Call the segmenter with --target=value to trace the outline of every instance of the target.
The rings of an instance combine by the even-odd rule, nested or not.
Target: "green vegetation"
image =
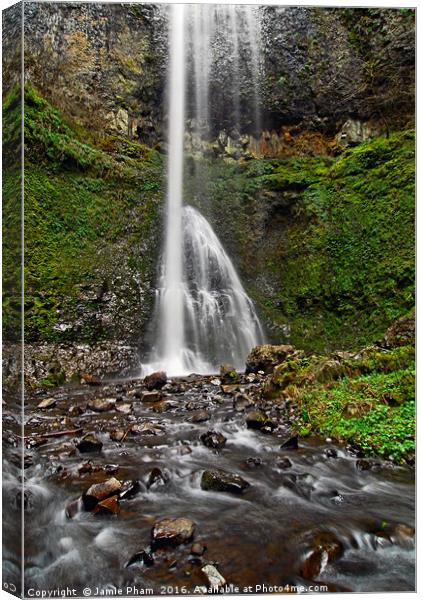
[[[156,234],[158,227],[158,209],[161,199],[162,160],[158,153],[135,142],[105,137],[100,145],[94,146],[87,133],[76,130],[46,101],[30,86],[26,86],[25,95],[25,274],[26,289],[25,310],[27,340],[59,341],[67,338],[88,341],[112,338],[119,316],[105,323],[95,317],[105,293],[112,288],[122,312],[132,309],[127,305],[140,294],[138,280],[146,281],[143,313],[137,317],[145,320],[153,294],[148,292],[148,285],[155,275]],[[19,169],[11,167],[7,171],[5,217],[11,219],[14,191],[19,184]],[[6,102],[5,140],[12,138],[20,117],[20,108],[11,97]],[[7,303],[4,312],[6,331],[11,333],[17,322]],[[70,329],[68,334],[54,326],[59,322],[74,323],[79,319],[79,327]],[[5,262],[13,259],[6,251]]]
[[[289,399],[297,417],[294,427],[300,435],[318,434],[354,444],[361,448],[366,455],[376,455],[399,462],[413,460],[415,449],[415,354],[414,345],[409,345],[387,349],[369,347],[356,356],[315,356],[288,361],[278,366],[266,386],[265,394],[269,399],[281,396]]]
[[[221,161],[208,161],[207,167],[211,173],[210,182],[200,198],[191,198],[210,218],[237,265],[248,288],[266,322],[274,332],[274,340],[286,339],[299,347],[321,352],[344,348],[349,349],[359,348],[380,337],[390,323],[411,309],[414,304],[414,209],[415,177],[414,132],[408,131],[374,139],[346,151],[337,158],[313,157],[292,157],[281,160],[257,160],[242,164],[225,164]],[[282,331],[285,324],[291,329],[288,338]]]

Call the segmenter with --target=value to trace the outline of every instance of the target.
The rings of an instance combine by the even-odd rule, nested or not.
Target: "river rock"
[[[239,376],[232,364],[223,364],[220,368],[220,379],[223,384],[236,384],[239,380]]]
[[[189,420],[190,422],[195,423],[199,423],[208,421],[211,417],[210,413],[209,412],[204,410],[200,410],[192,415]]]
[[[121,442],[125,436],[126,432],[122,430],[112,430],[109,434],[111,440],[117,442]]]
[[[224,447],[226,443],[227,439],[223,434],[211,430],[202,434],[200,437],[201,442],[206,446],[210,448],[216,449],[220,449]]]
[[[149,551],[144,549],[134,554],[125,565],[125,568],[135,564],[143,564],[148,567],[154,565],[154,560],[153,555]]]
[[[144,422],[140,424],[136,424],[132,426],[130,431],[132,435],[161,435],[165,433],[165,428],[161,425],[151,422]]]
[[[71,502],[67,505],[65,509],[65,513],[67,518],[74,518],[79,511],[80,509],[81,504],[80,499],[78,499]]]
[[[152,548],[154,549],[167,546],[175,546],[186,543],[192,540],[196,526],[192,520],[183,517],[181,518],[165,518],[155,523],[151,532],[151,540]]]
[[[93,375],[87,373],[83,373],[85,374],[82,374],[80,380],[81,384],[84,384],[92,386],[100,386],[101,384],[101,380],[97,377]]]
[[[93,514],[106,515],[118,514],[120,511],[119,498],[116,494],[100,502],[95,506],[93,510]]]
[[[117,404],[115,407],[116,411],[123,414],[130,414],[132,411],[132,405],[128,403],[123,403],[121,404]]]
[[[296,349],[290,345],[272,345],[266,344],[257,346],[251,351],[246,360],[246,374],[262,371],[266,374],[270,374],[274,370],[275,366],[285,361],[290,356],[296,353]]]
[[[141,483],[137,480],[128,480],[123,483],[121,487],[119,495],[120,495],[120,500],[125,500],[129,499],[133,497],[137,494],[142,491]]]
[[[281,445],[281,449],[297,449],[298,447],[298,436],[296,435],[290,438]]]
[[[89,409],[95,412],[107,412],[115,408],[115,400],[110,398],[100,398],[89,401],[87,405],[88,409]]]
[[[198,542],[197,542],[193,544],[190,550],[190,553],[195,556],[201,556],[205,553],[206,549],[206,546]]]
[[[167,376],[165,372],[159,371],[145,377],[144,382],[145,387],[149,390],[161,389],[167,382]]]
[[[245,418],[246,422],[248,428],[252,429],[261,430],[266,427],[271,423],[266,414],[261,411],[252,411],[247,413]]]
[[[80,416],[84,411],[83,407],[78,405],[73,405],[69,407],[68,412],[69,416],[73,417],[74,416]]]
[[[291,467],[292,465],[292,463],[288,456],[277,461],[277,467],[279,467],[281,469],[287,469]]]
[[[113,477],[103,482],[91,485],[85,493],[83,494],[82,499],[85,510],[91,510],[95,507],[97,503],[102,501],[114,495],[121,490],[122,485],[120,481]]]
[[[252,406],[254,403],[253,401],[248,395],[240,393],[237,393],[234,398],[233,401],[233,406],[237,412],[242,412],[246,409]]]
[[[320,532],[313,538],[310,544],[310,549],[304,562],[301,571],[301,575],[306,579],[313,579],[318,576],[326,564],[334,561],[342,556],[344,549],[342,542],[331,532]]]
[[[250,484],[240,476],[220,469],[210,469],[203,472],[201,480],[201,489],[208,491],[214,491],[229,492],[237,494],[240,494],[251,486]]]
[[[169,480],[168,476],[163,473],[158,467],[153,468],[148,477],[147,484],[147,489],[154,488],[165,485]]]
[[[160,402],[162,399],[162,394],[159,392],[155,390],[151,391],[148,391],[142,392],[140,398],[143,403],[151,403]]]
[[[57,403],[57,399],[53,398],[47,398],[43,400],[37,405],[38,408],[43,409],[53,408],[56,404]]]
[[[215,566],[209,564],[204,566],[201,570],[206,576],[208,580],[209,584],[211,588],[217,588],[223,587],[226,583],[226,581],[216,568]]]
[[[88,433],[79,440],[76,444],[77,449],[82,453],[89,452],[101,452],[103,444],[97,437],[93,434]]]

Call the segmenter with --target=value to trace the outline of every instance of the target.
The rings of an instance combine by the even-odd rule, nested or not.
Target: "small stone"
[[[268,418],[267,418],[266,414],[260,411],[252,411],[247,414],[245,418],[246,422],[248,428],[253,429],[261,430],[268,422]]]
[[[73,405],[69,407],[68,412],[69,416],[80,416],[82,413],[83,415],[84,410],[81,406],[77,405]]]
[[[226,583],[226,581],[216,568],[215,566],[211,565],[205,565],[201,570],[206,576],[208,580],[210,586],[217,589],[224,586]]]
[[[220,469],[213,469],[209,470],[205,470],[202,475],[201,482],[201,488],[206,491],[215,491],[228,492],[238,494],[240,494],[251,486],[250,484],[240,476]]]
[[[196,526],[194,522],[187,518],[164,518],[154,524],[151,533],[152,546],[153,550],[160,547],[171,546],[175,546],[189,542],[192,538],[194,534]]]
[[[287,469],[291,467],[292,465],[292,464],[291,460],[287,457],[281,459],[277,462],[277,466],[282,469]]]
[[[253,400],[247,395],[241,393],[237,393],[234,398],[233,402],[233,406],[237,412],[242,412],[247,408],[248,408],[254,404]]]
[[[215,378],[211,380],[210,383],[215,386],[220,386],[221,384],[221,380],[216,378]]]
[[[93,434],[87,434],[81,438],[76,444],[77,449],[82,453],[89,452],[100,452],[103,445],[101,441]]]
[[[208,421],[211,417],[210,413],[204,410],[202,410],[195,413],[190,417],[189,421],[193,423],[199,423]]]
[[[156,467],[150,472],[147,483],[147,489],[154,488],[165,485],[168,481],[168,476],[164,475],[162,471],[158,468]]]
[[[223,364],[220,368],[220,378],[223,384],[236,384],[239,380],[239,376],[232,364]]]
[[[124,403],[122,404],[117,404],[115,407],[116,411],[123,414],[130,414],[132,411],[132,405],[128,403]]]
[[[234,392],[239,390],[239,385],[237,384],[229,384],[225,385],[222,385],[221,387],[222,391],[226,394],[233,394]]]
[[[227,439],[223,434],[211,430],[199,436],[201,441],[206,447],[216,449],[221,449],[225,446]]]
[[[258,457],[248,457],[245,462],[247,467],[250,468],[254,468],[258,467],[262,465],[262,459]]]
[[[121,442],[123,439],[126,433],[125,431],[121,430],[112,430],[109,435],[111,440],[117,442]]]
[[[144,383],[145,387],[149,390],[160,389],[167,383],[167,376],[165,372],[159,371],[152,374],[144,378]]]
[[[153,390],[155,391],[146,391],[142,393],[140,398],[143,403],[151,403],[160,402],[162,399],[162,395],[160,392]]]
[[[117,495],[114,495],[100,502],[95,506],[93,510],[93,514],[98,514],[102,515],[111,514],[117,514],[120,512],[119,499]]]
[[[369,461],[362,459],[360,459],[356,461],[356,468],[361,471],[371,470],[371,464]]]
[[[102,501],[114,495],[121,490],[122,485],[120,481],[113,477],[106,481],[99,483],[91,485],[89,489],[85,492],[82,498],[85,510],[91,510],[95,507],[97,503]]]
[[[197,556],[201,556],[205,553],[206,549],[206,547],[202,544],[198,542],[197,542],[193,544],[190,551],[191,554]]]
[[[297,435],[292,437],[282,444],[281,447],[283,449],[297,449],[298,447],[298,437]]]
[[[165,430],[163,426],[152,422],[144,422],[140,424],[136,424],[132,426],[130,431],[132,435],[161,435],[165,433]]]
[[[143,564],[148,567],[154,565],[154,560],[153,556],[149,551],[145,550],[141,550],[141,551],[134,554],[125,565],[125,568],[135,564]]]
[[[138,480],[128,480],[123,483],[120,490],[120,499],[125,500],[129,499],[133,497],[137,494],[142,491],[141,485]]]
[[[78,499],[71,502],[67,505],[65,509],[65,513],[67,518],[74,518],[79,511],[80,509],[80,499]]]
[[[81,375],[81,384],[84,384],[92,386],[97,386],[101,385],[101,380],[97,377],[86,373]]]
[[[98,398],[100,399],[95,399],[88,402],[87,407],[91,410],[95,412],[106,412],[111,410],[115,408],[115,400],[108,398],[104,399]]]
[[[108,474],[112,474],[116,473],[119,469],[119,465],[115,464],[106,464],[104,467],[104,471]]]
[[[336,449],[332,448],[327,448],[324,453],[327,458],[337,458],[338,456]]]
[[[57,399],[53,398],[47,398],[43,400],[36,406],[39,408],[43,409],[52,408],[56,405],[57,401]]]

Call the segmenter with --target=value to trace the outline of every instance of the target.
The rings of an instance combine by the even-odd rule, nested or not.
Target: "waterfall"
[[[263,332],[252,301],[247,294],[229,257],[208,221],[192,206],[183,206],[183,173],[185,126],[188,115],[197,139],[209,139],[211,130],[210,89],[210,77],[218,66],[218,55],[224,41],[229,43],[228,59],[232,70],[232,107],[235,129],[241,129],[240,100],[240,61],[242,48],[248,52],[249,84],[252,80],[254,125],[258,128],[258,67],[256,51],[253,47],[258,31],[250,8],[216,5],[171,5],[169,31],[169,67],[168,78],[169,112],[167,188],[165,232],[165,243],[152,329],[159,334],[150,354],[148,363],[143,365],[143,375],[158,370],[164,370],[170,375],[216,372],[222,362],[229,362],[239,369],[243,369],[247,355],[254,346],[264,341]],[[196,172],[196,186],[201,186],[201,177]],[[188,63],[191,67],[191,82],[188,76]],[[186,104],[191,107],[189,115]]]

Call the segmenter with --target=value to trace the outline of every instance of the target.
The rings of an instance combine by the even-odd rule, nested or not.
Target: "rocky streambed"
[[[263,403],[260,398],[264,375],[251,373],[230,384],[217,376],[192,376],[168,380],[162,373],[143,380],[100,381],[86,376],[83,384],[35,392],[27,398],[25,410],[24,468],[25,482],[23,498],[20,481],[18,400],[8,396],[3,412],[4,476],[4,580],[18,580],[20,551],[19,515],[23,501],[25,520],[25,586],[36,590],[75,589],[79,597],[88,586],[92,595],[112,595],[120,588],[124,595],[188,593],[205,593],[212,585],[229,592],[280,591],[280,586],[302,586],[311,591],[326,588],[331,591],[406,591],[414,589],[414,474],[413,469],[355,455],[356,449],[338,445],[329,440],[297,438],[291,431],[291,416],[283,404]]]

